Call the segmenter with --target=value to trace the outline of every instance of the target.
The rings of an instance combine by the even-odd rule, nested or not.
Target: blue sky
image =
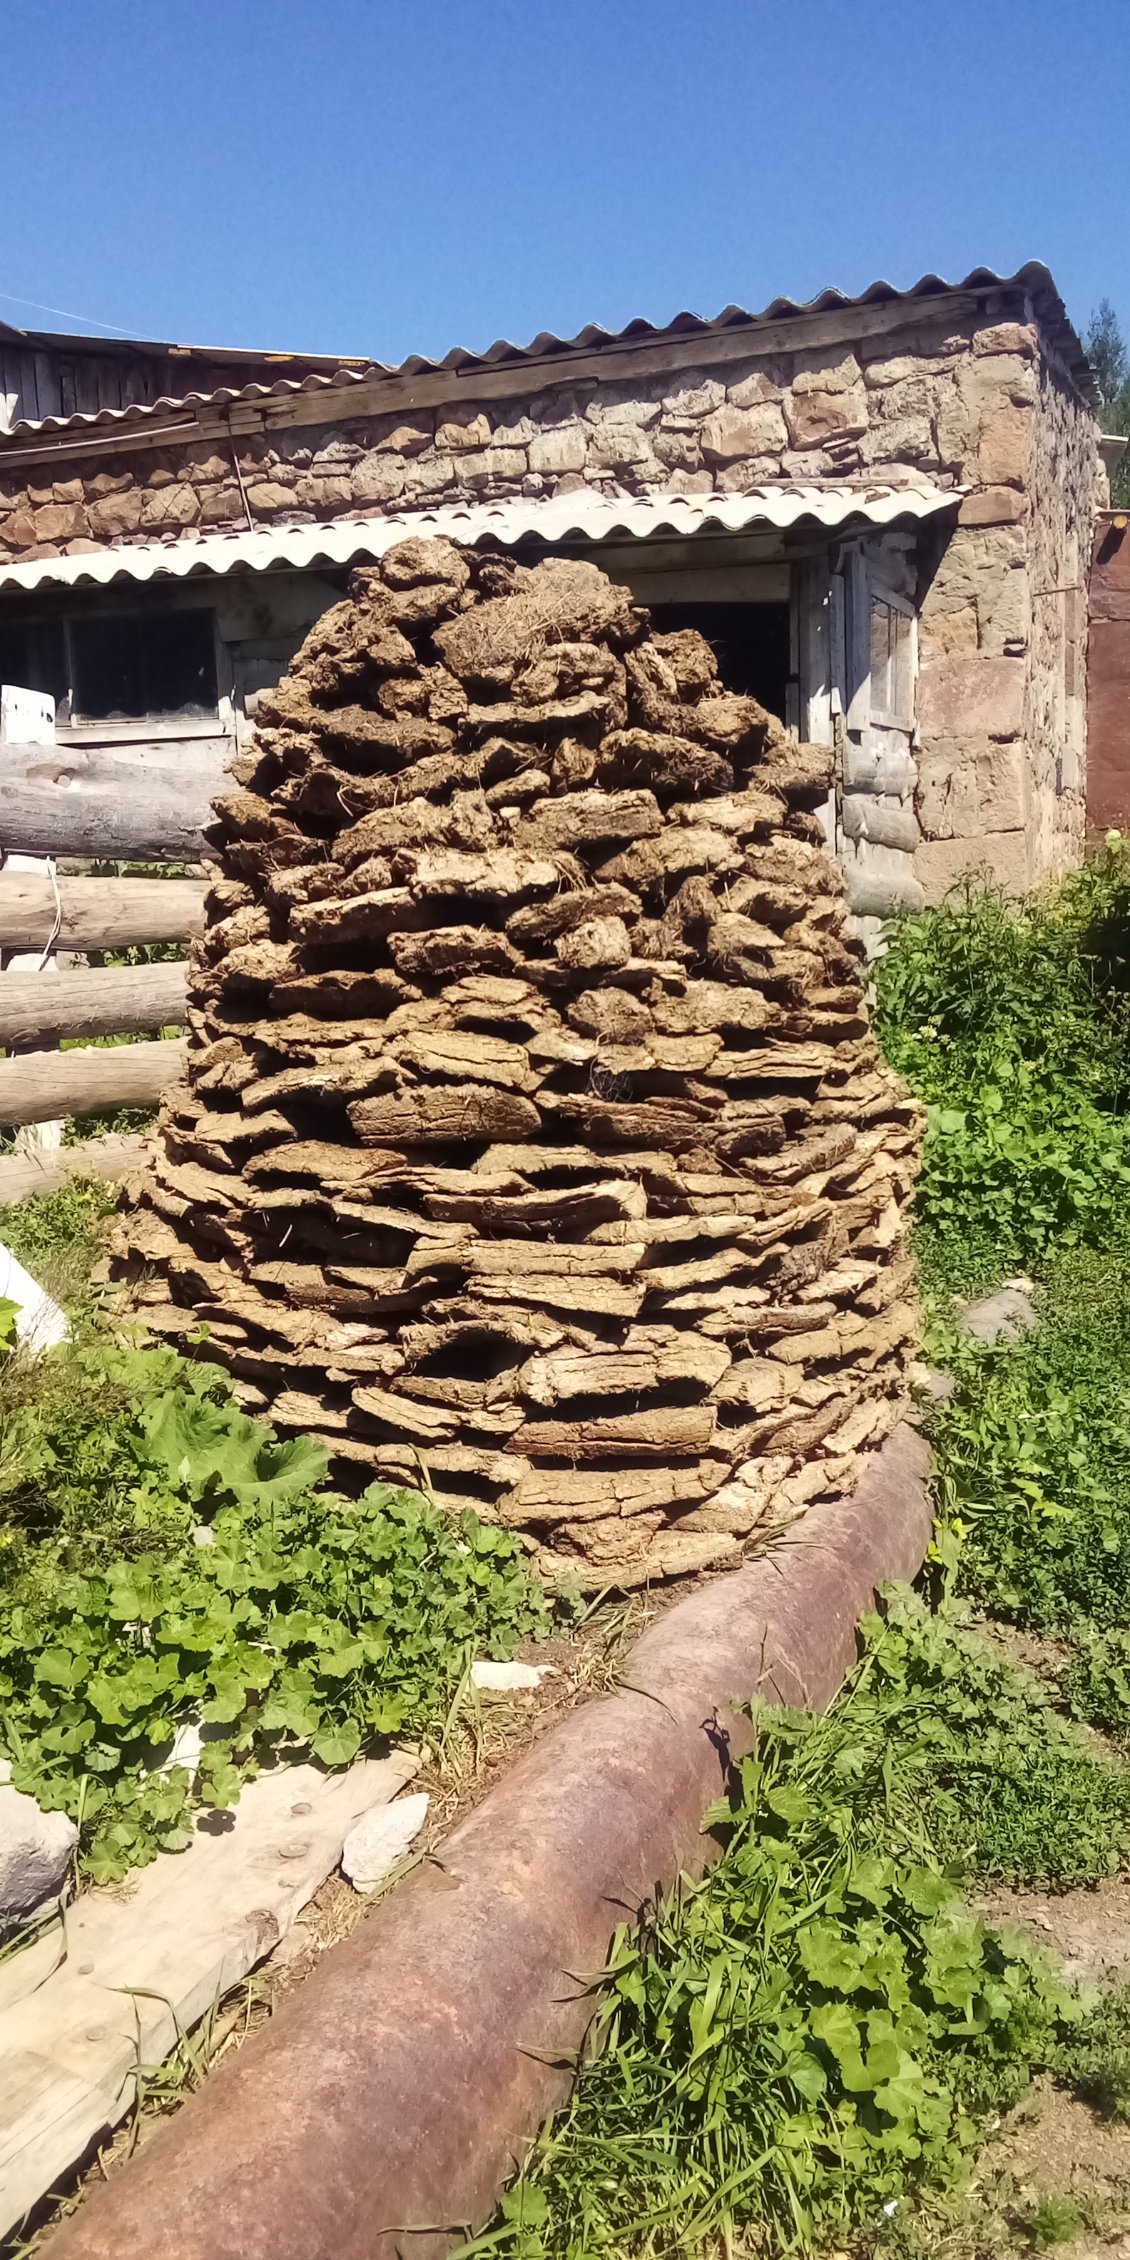
[[[930,269],[954,279],[981,262],[1005,271],[1034,256],[1050,264],[1078,327],[1105,293],[1130,330],[1130,0],[611,0],[53,0],[2,0],[0,7],[1,319],[50,329],[116,325],[134,336],[399,358],[604,323],[809,296],[830,283],[854,293],[879,275],[903,287]],[[78,314],[70,321],[38,311],[28,299]]]

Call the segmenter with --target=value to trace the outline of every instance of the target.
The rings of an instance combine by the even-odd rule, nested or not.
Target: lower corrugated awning
[[[118,581],[146,582],[248,571],[305,571],[371,562],[407,536],[444,536],[466,546],[611,541],[618,539],[684,538],[706,532],[735,533],[761,526],[779,531],[810,525],[839,533],[853,524],[879,526],[924,519],[958,507],[961,488],[844,481],[822,486],[785,483],[727,495],[662,493],[634,498],[579,491],[550,498],[510,498],[303,525],[275,526],[164,543],[110,546],[73,555],[29,560],[0,566],[0,592],[53,587],[107,586]]]

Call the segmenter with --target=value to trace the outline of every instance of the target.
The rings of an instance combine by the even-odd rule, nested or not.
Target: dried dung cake
[[[422,1456],[439,1499],[526,1533],[545,1571],[618,1587],[698,1569],[736,1551],[755,1526],[847,1490],[896,1416],[915,1321],[901,1212],[919,1136],[914,1106],[879,1062],[866,1017],[860,946],[846,935],[842,886],[815,813],[830,789],[830,753],[795,741],[754,700],[725,692],[710,648],[696,632],[650,635],[648,616],[591,563],[515,563],[414,539],[396,548],[315,626],[278,689],[261,699],[255,748],[217,812],[218,870],[191,970],[189,1069],[163,1105],[155,1157],[119,1227],[119,1255],[152,1324],[177,1332],[207,1322],[207,1352],[235,1375],[245,1402],[281,1429],[322,1435],[339,1478],[417,1481]]]

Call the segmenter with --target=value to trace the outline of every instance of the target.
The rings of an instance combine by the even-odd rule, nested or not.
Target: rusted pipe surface
[[[879,1583],[915,1574],[929,1539],[926,1450],[920,1436],[905,1426],[892,1437],[849,1502],[811,1515],[768,1554],[672,1606],[637,1643],[624,1668],[624,1691],[580,1707],[535,1745],[442,1846],[442,1864],[424,1864],[324,1960],[295,1996],[49,2242],[51,2260],[431,2260],[449,2247],[442,2228],[485,2219],[523,2144],[568,2093],[569,2070],[592,2013],[589,1980],[603,1965],[612,1932],[653,1890],[702,1865],[701,1814],[722,1785],[726,1752],[746,1746],[747,1725],[734,1710],[758,1689],[790,1704],[826,1705],[854,1660],[856,1623]]]

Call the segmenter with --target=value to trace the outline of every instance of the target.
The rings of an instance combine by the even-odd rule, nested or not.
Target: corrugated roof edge
[[[525,347],[500,339],[480,353],[456,346],[441,361],[415,355],[396,365],[344,357],[332,375],[310,374],[300,380],[281,378],[269,386],[254,382],[238,390],[222,387],[208,394],[192,393],[128,407],[18,423],[0,436],[0,446],[31,434],[146,422],[170,411],[247,403],[371,381],[522,364],[645,341],[662,343],[746,327],[752,330],[783,320],[885,303],[910,302],[975,290],[1022,289],[1035,300],[1042,325],[1084,398],[1094,405],[1098,396],[1093,371],[1050,272],[1042,262],[1032,260],[1007,277],[980,266],[953,284],[930,272],[905,291],[879,279],[854,297],[829,288],[804,304],[781,296],[756,313],[731,304],[713,319],[682,311],[664,326],[637,317],[615,332],[590,324],[568,340],[543,331]],[[227,357],[227,349],[214,348],[217,359]]]
[[[318,372],[346,367],[369,368],[370,357],[267,348],[225,347],[184,343],[179,341],[132,338],[125,334],[92,334],[76,332],[50,332],[12,325],[0,320],[0,342],[28,349],[97,354],[101,358],[138,356],[218,363],[300,365],[304,370]]]
[[[340,567],[376,559],[409,535],[443,536],[469,546],[490,542],[512,548],[529,539],[552,545],[688,536],[716,530],[728,534],[763,525],[782,530],[811,525],[832,533],[854,522],[879,526],[921,520],[959,507],[963,491],[924,484],[906,487],[873,480],[824,486],[791,484],[755,488],[744,494],[702,495],[657,494],[642,498],[575,493],[564,496],[447,505],[384,516],[353,517],[317,524],[208,535],[167,544],[107,545],[101,551],[0,565],[0,591],[187,578],[238,571],[311,570],[321,566]]]

